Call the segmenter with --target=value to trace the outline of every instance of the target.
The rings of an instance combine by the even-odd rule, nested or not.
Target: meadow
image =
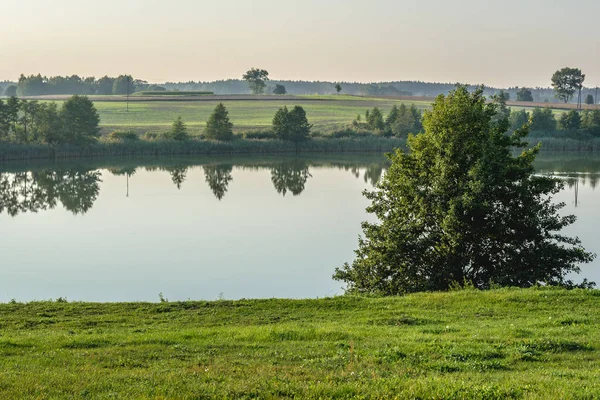
[[[367,98],[340,95],[342,96],[283,96],[280,100],[275,96],[269,96],[265,99],[248,96],[221,96],[220,100],[176,101],[157,101],[139,100],[129,102],[129,112],[125,102],[107,101],[94,101],[101,118],[101,126],[103,133],[119,130],[131,129],[138,133],[151,132],[163,132],[169,129],[175,119],[180,115],[193,136],[202,133],[208,119],[217,104],[222,101],[228,109],[231,120],[234,124],[234,131],[238,133],[256,130],[270,130],[273,117],[279,108],[285,106],[292,107],[298,104],[305,109],[310,123],[314,125],[313,132],[325,133],[350,125],[359,113],[364,117],[365,110],[378,106],[386,114],[393,106],[403,103],[408,105],[413,104],[422,109],[429,107],[430,102],[424,101],[414,102],[410,101],[380,98]]]
[[[425,293],[393,298],[340,297],[310,300],[253,300],[201,302],[172,302],[142,303],[71,303],[64,299],[27,303],[0,304],[0,398],[65,398],[207,399],[212,398],[375,398],[448,399],[595,399],[600,397],[600,291],[534,288],[484,291],[468,290],[443,293]]]

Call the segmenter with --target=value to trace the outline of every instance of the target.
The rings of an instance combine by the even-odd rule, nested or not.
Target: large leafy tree
[[[112,93],[116,95],[123,95],[132,94],[135,90],[133,77],[130,75],[121,75],[114,79],[113,84]],[[103,81],[103,85],[108,85],[108,80]]]
[[[243,80],[247,81],[250,88],[253,94],[262,94],[266,86],[266,81],[270,80],[268,79],[269,72],[263,69],[252,68],[242,76]]]
[[[552,77],[552,85],[554,89],[556,98],[557,98],[566,103],[568,103],[573,97],[576,91],[581,91],[585,77],[585,76],[580,69],[576,68],[565,67],[555,72]]]
[[[525,148],[526,127],[507,136],[508,122],[506,118],[495,122],[498,105],[486,102],[481,88],[471,93],[462,85],[447,96],[439,96],[424,118],[424,133],[408,137],[409,152],[398,150],[390,156],[392,165],[373,192],[365,193],[372,203],[367,210],[378,218],[378,222],[363,222],[364,237],[360,239],[355,261],[336,270],[334,278],[347,282],[349,292],[376,293],[393,295],[411,292],[448,289],[453,283],[469,283],[478,288],[489,288],[492,283],[504,286],[528,287],[539,283],[564,284],[568,273],[579,271],[579,263],[590,262],[594,256],[584,250],[579,240],[560,234],[561,229],[573,223],[575,216],[561,216],[557,213],[565,205],[553,203],[552,196],[564,187],[559,179],[534,174],[533,163],[539,151],[539,145],[513,157],[513,148]]]
[[[517,101],[532,102],[534,101],[533,96],[531,90],[527,88],[520,88],[516,95],[517,97]]]
[[[205,135],[208,139],[212,139],[222,141],[228,141],[233,139],[233,125],[230,121],[228,112],[225,106],[220,102],[216,107],[214,111],[210,116],[207,122],[205,133]]]
[[[307,119],[305,110],[300,106],[295,106],[290,112],[285,105],[284,107],[278,110],[274,117],[272,124],[272,128],[275,135],[278,139],[292,141],[297,143],[308,139],[309,137],[312,126]]]
[[[85,96],[74,95],[64,103],[60,111],[60,116],[62,128],[62,139],[68,143],[79,144],[87,142],[99,136],[99,127],[100,117],[92,101]]]

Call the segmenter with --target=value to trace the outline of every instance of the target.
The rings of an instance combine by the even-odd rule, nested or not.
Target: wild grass
[[[539,289],[507,289],[484,292],[469,290],[446,293],[418,294],[394,298],[370,298],[342,297],[314,300],[253,300],[204,302],[95,304],[51,301],[0,305],[0,398],[134,398],[139,399],[278,398],[384,398],[439,399],[591,399],[600,398],[600,291]]]

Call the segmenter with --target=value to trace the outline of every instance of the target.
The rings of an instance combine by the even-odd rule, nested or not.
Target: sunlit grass
[[[0,305],[0,398],[150,398],[185,399],[208,398],[328,398],[535,399],[600,398],[600,297],[598,291],[543,289],[524,290],[466,291],[415,295],[381,299],[346,297],[316,300],[257,300],[202,302],[103,304],[48,302]]]

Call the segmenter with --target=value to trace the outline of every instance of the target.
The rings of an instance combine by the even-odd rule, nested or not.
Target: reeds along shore
[[[21,144],[0,143],[0,161],[36,159],[56,159],[113,156],[187,155],[228,154],[269,154],[292,153],[318,153],[322,152],[333,153],[358,152],[387,152],[404,145],[406,140],[395,138],[368,137],[363,138],[315,139],[299,143],[288,142],[277,140],[237,140],[229,142],[222,142],[202,140],[174,141],[170,140],[117,142],[113,141],[101,141],[83,146],[69,145]]]

